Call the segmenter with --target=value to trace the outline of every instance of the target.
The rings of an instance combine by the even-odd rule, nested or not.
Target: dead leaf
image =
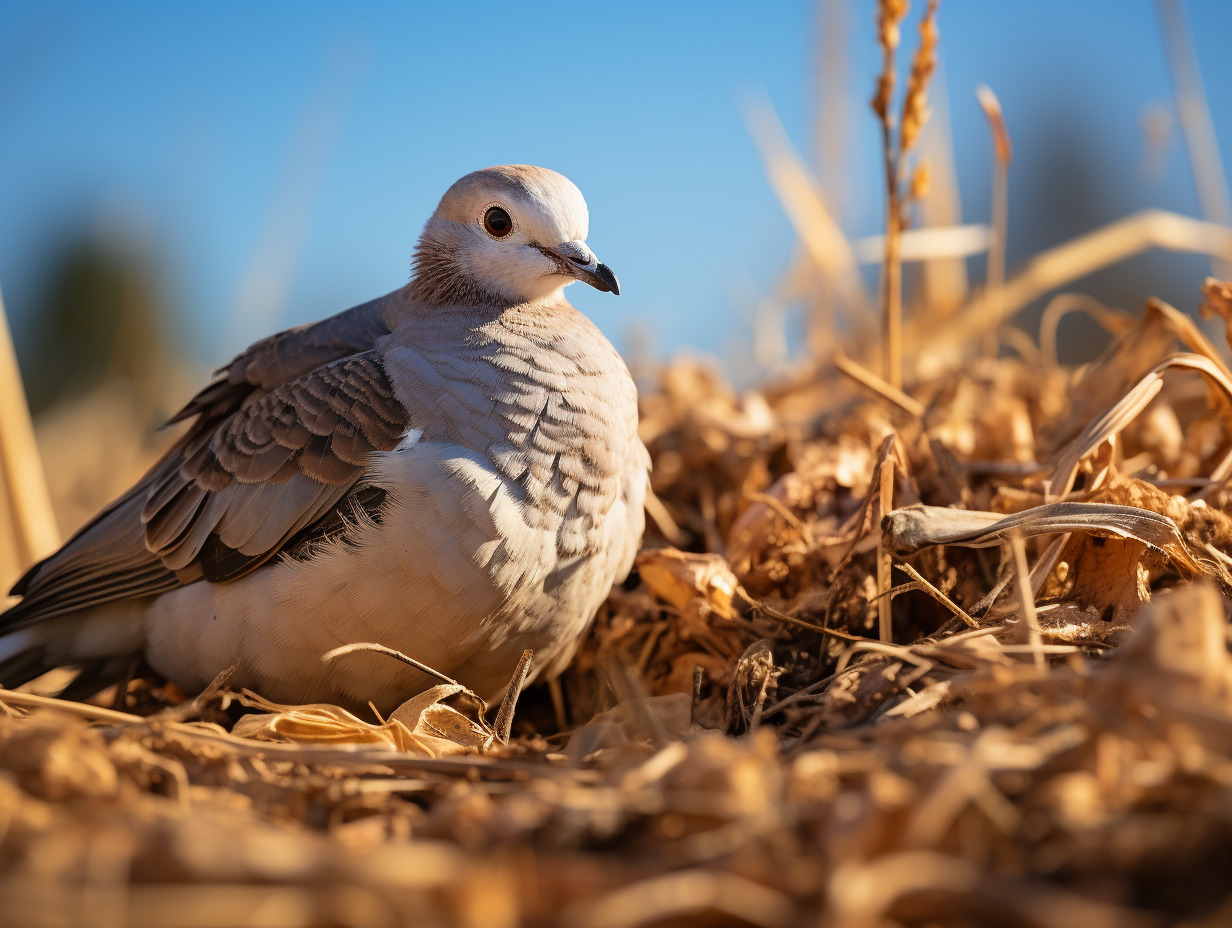
[[[322,704],[291,706],[271,702],[245,689],[235,697],[241,704],[261,711],[243,716],[235,725],[232,734],[251,739],[322,745],[379,747],[429,757],[440,757],[486,746],[494,735],[483,720],[487,707],[483,701],[461,685],[440,684],[403,703],[384,723],[370,723],[337,706]],[[454,699],[467,713],[446,703]]]
[[[637,559],[639,575],[659,598],[683,611],[701,600],[706,609],[723,618],[733,618],[736,614],[731,602],[739,584],[726,560],[719,555],[686,553],[673,548],[662,548],[642,552]]]

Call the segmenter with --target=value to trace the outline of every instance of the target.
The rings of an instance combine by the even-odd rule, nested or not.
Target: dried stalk
[[[1179,119],[1203,216],[1208,220],[1224,226],[1232,226],[1232,203],[1208,103],[1204,89],[1183,4],[1178,0],[1157,0],[1156,5],[1175,94]],[[1225,278],[1232,277],[1232,249],[1212,256],[1211,269],[1213,274]]]
[[[5,496],[0,511],[7,510],[12,524],[0,529],[11,536],[17,564],[0,564],[6,574],[0,580],[5,589],[20,571],[53,552],[59,546],[59,535],[6,316],[2,296],[0,296],[0,492]]]
[[[1000,102],[992,90],[983,84],[976,88],[977,99],[989,123],[994,143],[994,165],[992,186],[991,217],[992,234],[987,263],[986,292],[994,304],[1001,299],[1004,288],[1008,223],[1008,171],[1012,157],[1012,149]],[[985,337],[985,354],[989,356],[995,355],[995,338]]]
[[[329,651],[322,655],[322,662],[327,663],[339,657],[358,652],[372,652],[391,657],[414,668],[419,671],[448,685],[461,685],[456,680],[401,652],[378,643],[364,642],[344,645]]]
[[[943,63],[939,60],[931,97],[935,105],[931,123],[932,129],[921,136],[920,155],[931,167],[931,181],[927,196],[919,201],[920,219],[924,229],[904,232],[901,260],[912,261],[912,238],[923,232],[939,232],[945,229],[971,228],[980,230],[981,247],[963,254],[936,252],[923,266],[923,313],[934,318],[951,315],[966,302],[969,292],[967,266],[964,257],[987,247],[986,230],[983,226],[962,226],[961,206],[954,152],[954,142]]]
[[[891,106],[896,78],[895,54],[900,40],[900,23],[909,9],[906,0],[878,0],[878,41],[882,50],[883,64],[871,105],[880,122],[887,199],[885,253],[882,274],[882,321],[883,377],[896,388],[901,388],[901,267],[899,254],[902,214],[900,203],[899,168],[900,151],[896,151],[893,139],[893,124]]]
[[[888,536],[884,532],[878,553],[877,570],[879,635],[882,642],[889,642],[893,641],[892,626],[892,596],[886,595],[890,589],[893,562],[892,551],[887,541]],[[893,456],[887,456],[883,461],[881,468],[880,498],[880,508],[883,518],[893,511],[893,499],[895,475],[895,464]]]
[[[1045,366],[1051,369],[1057,368],[1059,364],[1057,348],[1057,331],[1062,318],[1072,312],[1083,312],[1109,333],[1115,335],[1123,334],[1136,324],[1136,320],[1128,314],[1108,307],[1090,295],[1082,293],[1061,293],[1052,298],[1046,306],[1041,316],[1039,331],[1039,341],[1042,360]]]
[[[980,224],[962,225],[942,225],[919,229],[904,230],[901,236],[899,256],[902,262],[928,262],[928,267],[941,260],[958,259],[984,253],[990,248],[991,236],[989,226]],[[858,239],[852,243],[852,250],[857,261],[862,264],[873,264],[883,260],[886,244],[886,235],[874,235]]]
[[[923,163],[914,175],[907,192],[903,188],[907,154],[916,146],[921,132],[930,115],[927,103],[927,88],[936,66],[938,0],[930,0],[919,27],[920,43],[913,58],[912,67],[903,101],[897,147],[893,137],[892,99],[896,78],[895,54],[900,41],[900,25],[908,10],[907,0],[878,0],[878,41],[882,51],[882,67],[871,106],[880,123],[887,199],[886,215],[885,257],[882,274],[882,324],[883,376],[893,386],[900,389],[903,381],[902,360],[902,321],[901,240],[906,225],[905,204],[925,193],[928,183],[927,165]]]
[[[864,289],[851,246],[801,159],[792,148],[780,121],[770,104],[760,100],[746,103],[743,112],[748,131],[758,150],[772,188],[806,250],[820,271],[833,281],[841,297],[858,314],[857,318],[866,318],[872,311],[872,304]]]
[[[1105,442],[1115,437],[1141,413],[1161,390],[1165,373],[1174,369],[1194,371],[1203,375],[1210,384],[1221,390],[1228,399],[1232,402],[1232,377],[1221,361],[1199,354],[1176,354],[1159,363],[1145,375],[1119,400],[1091,421],[1060,455],[1044,486],[1046,499],[1057,499],[1065,497],[1073,487],[1081,460]]]
[[[855,381],[917,418],[922,418],[925,412],[924,405],[899,389],[887,383],[865,368],[839,352],[834,356],[833,363],[838,370]]]
[[[966,308],[952,319],[930,327],[908,327],[908,338],[917,356],[964,341],[997,328],[1020,309],[1042,296],[1100,269],[1152,248],[1178,252],[1212,255],[1232,253],[1232,229],[1167,211],[1147,210],[1111,223],[1038,254],[1016,275],[1007,281],[999,299],[993,299],[987,291],[977,294]]]
[[[907,563],[898,564],[900,569],[913,579],[919,588],[939,603],[970,628],[979,628],[978,623],[964,610],[952,601],[953,600],[925,578],[913,567]]]
[[[518,699],[524,687],[531,668],[533,651],[528,649],[524,651],[516,667],[505,696],[501,703],[493,726],[496,740],[503,744],[508,744]]]
[[[1020,640],[1034,652],[1034,660],[1036,667],[1042,669],[1046,666],[1044,654],[1041,649],[1042,637],[1035,606],[1035,595],[1032,585],[1026,556],[1024,540],[1021,532],[1016,531],[1011,534],[1009,542],[1014,564],[1017,592],[1020,600],[1021,618],[1021,629]]]

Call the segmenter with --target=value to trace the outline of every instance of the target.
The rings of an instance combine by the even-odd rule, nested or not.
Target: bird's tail
[[[18,627],[0,636],[0,687],[12,689],[29,682],[55,668],[67,665],[79,668],[79,673],[58,695],[71,699],[85,698],[124,678],[144,650],[143,614],[145,603],[139,600],[122,600]],[[0,628],[5,617],[0,614]]]

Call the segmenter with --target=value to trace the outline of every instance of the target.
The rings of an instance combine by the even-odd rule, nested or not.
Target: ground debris
[[[508,743],[493,736],[492,713],[459,685],[443,683],[385,719],[359,717],[330,706],[279,706],[220,685],[192,702],[146,669],[92,706],[0,691],[0,922],[32,926],[100,923],[90,913],[115,912],[109,924],[450,925],[1110,925],[1217,924],[1232,912],[1232,662],[1228,650],[1232,506],[1220,365],[1169,308],[1154,303],[1097,361],[1076,372],[988,358],[910,386],[907,407],[821,366],[763,391],[738,394],[696,361],[671,365],[644,398],[643,435],[652,453],[659,514],[630,581],[613,592],[571,666],[552,687],[540,683],[521,694]],[[1207,284],[1207,304],[1227,317],[1228,287]],[[879,603],[890,602],[888,636],[879,627]]]

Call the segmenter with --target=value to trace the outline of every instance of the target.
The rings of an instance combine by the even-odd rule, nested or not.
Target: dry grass
[[[1023,304],[1148,245],[1224,253],[1232,233],[1227,227],[1157,212],[1131,218],[1040,255],[1022,271],[975,294],[960,311],[922,305],[903,384],[869,371],[877,354],[866,343],[742,395],[698,363],[672,363],[642,398],[642,432],[654,460],[651,524],[635,577],[613,592],[572,666],[554,686],[538,685],[493,711],[449,680],[384,718],[359,718],[332,706],[280,706],[217,683],[194,700],[147,671],[91,706],[0,690],[0,923],[27,926],[584,926],[711,925],[799,926],[1214,926],[1232,919],[1232,669],[1228,625],[1232,579],[1232,385],[1225,355],[1184,314],[1156,300],[1134,315],[1065,294],[1045,314],[1038,341],[1004,325]],[[769,172],[818,272],[848,312],[869,316],[852,249],[768,110],[750,114]],[[1102,358],[1075,370],[1057,366],[1055,325],[1072,308],[1092,313],[1114,336]],[[1211,280],[1202,287],[1206,313],[1232,320],[1232,286]],[[115,443],[117,422],[94,407],[72,427],[75,444],[91,426]],[[922,120],[928,64],[917,57],[905,103]],[[1017,339],[1023,360],[978,357],[987,336]],[[922,232],[916,260],[952,259],[952,246]],[[58,497],[76,499],[89,480],[52,473]],[[888,63],[903,14],[883,3]],[[130,461],[101,476],[93,490],[108,495]],[[984,244],[1003,247],[1003,220]],[[886,250],[904,245],[891,221]],[[893,67],[881,117],[888,128]]]
[[[912,387],[908,405],[871,375],[855,380],[823,367],[791,384],[738,397],[703,367],[674,364],[644,401],[643,433],[655,459],[655,486],[679,546],[652,529],[636,581],[615,592],[562,685],[564,731],[542,685],[524,694],[508,746],[462,689],[444,684],[386,720],[361,720],[332,707],[282,707],[221,686],[191,703],[147,673],[131,683],[118,711],[18,694],[0,694],[0,854],[6,923],[29,925],[640,925],[674,922],[765,925],[1163,924],[1180,917],[1217,919],[1229,904],[1221,863],[1232,854],[1232,673],[1226,619],[1232,549],[1229,489],[1210,477],[1225,459],[1231,401],[1172,374],[1144,399],[1143,379],[1188,365],[1219,381],[1212,347],[1176,312],[1155,303],[1095,364],[1075,371],[992,360]],[[1210,311],[1227,313],[1229,289],[1210,284]]]

